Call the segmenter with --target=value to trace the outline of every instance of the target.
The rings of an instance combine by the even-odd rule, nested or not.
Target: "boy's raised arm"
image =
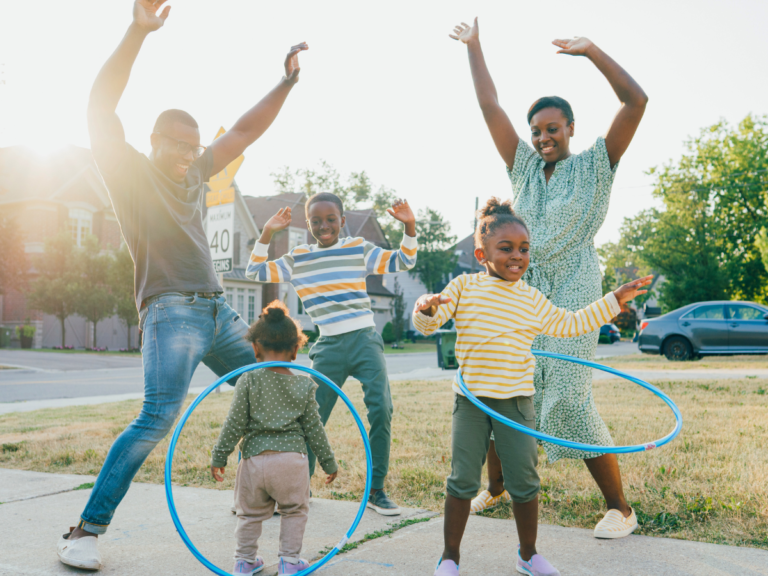
[[[392,217],[404,224],[404,235],[398,250],[386,250],[366,241],[365,256],[366,268],[369,274],[382,274],[393,273],[412,269],[416,262],[418,247],[418,242],[416,236],[416,218],[406,199],[397,199],[387,211]]]
[[[246,269],[245,275],[248,279],[265,283],[275,283],[291,281],[293,268],[293,257],[289,253],[273,262],[268,262],[268,253],[269,245],[274,234],[288,227],[291,222],[291,207],[286,207],[281,209],[272,217],[265,224],[259,239],[255,244]]]
[[[127,85],[133,65],[147,35],[163,26],[170,12],[170,6],[166,6],[158,16],[157,12],[167,0],[136,0],[133,7],[133,20],[121,42],[99,72],[94,82],[90,95],[87,113],[92,152],[99,168],[108,171],[116,167],[125,151],[125,137],[122,125],[116,113],[117,106]]]

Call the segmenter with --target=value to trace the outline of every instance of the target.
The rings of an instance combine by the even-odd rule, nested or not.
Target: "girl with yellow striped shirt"
[[[625,285],[582,310],[572,312],[553,306],[544,295],[521,280],[529,264],[529,235],[526,223],[512,211],[511,203],[492,198],[481,211],[475,237],[475,256],[486,269],[484,273],[458,276],[439,294],[421,296],[415,306],[413,316],[414,326],[428,336],[453,317],[458,332],[456,354],[466,387],[492,409],[525,426],[534,427],[535,413],[532,400],[535,360],[531,352],[532,340],[539,334],[561,337],[579,336],[598,329],[618,314],[623,303],[646,291],[638,289],[651,283],[650,276]],[[452,430],[452,470],[448,479],[445,512],[444,551],[434,576],[458,575],[461,541],[470,510],[471,500],[481,487],[481,473],[492,430],[504,477],[504,486],[512,498],[514,515],[520,540],[516,571],[533,576],[555,576],[560,574],[536,549],[539,479],[537,472],[537,445],[535,439],[491,419],[468,401],[454,382],[455,397]]]

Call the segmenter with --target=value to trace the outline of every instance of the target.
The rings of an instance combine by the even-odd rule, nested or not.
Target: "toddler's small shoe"
[[[506,490],[494,498],[488,490],[484,490],[473,499],[472,499],[470,512],[475,514],[489,508],[497,506],[501,502],[507,502],[511,501],[511,497]]]
[[[625,518],[619,510],[611,509],[597,525],[594,531],[594,537],[599,538],[608,539],[621,538],[629,535],[638,528],[637,518],[634,509],[632,509],[630,516]]]
[[[235,576],[250,576],[263,570],[265,566],[264,560],[261,556],[257,556],[254,563],[250,563],[243,559],[236,560],[232,574]]]
[[[98,542],[96,537],[87,536],[74,540],[68,540],[74,528],[71,528],[69,533],[62,535],[58,543],[57,551],[60,561],[64,564],[78,568],[90,570],[99,570],[102,566],[102,560],[98,548]]]
[[[459,566],[454,561],[450,560],[444,560],[441,558],[438,563],[435,571],[433,576],[459,576]]]
[[[278,576],[287,576],[296,574],[308,568],[309,564],[305,559],[298,559],[281,557],[279,562],[278,571]]]
[[[372,492],[370,495],[366,506],[380,514],[386,516],[400,515],[401,511],[398,505],[393,502],[386,494],[383,490],[377,490],[376,492]]]
[[[519,573],[528,575],[529,576],[560,576],[559,571],[552,566],[544,557],[539,554],[534,554],[529,561],[526,561],[521,558],[518,548],[518,556],[516,568]]]

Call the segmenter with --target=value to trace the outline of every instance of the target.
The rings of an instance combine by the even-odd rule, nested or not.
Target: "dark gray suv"
[[[731,354],[768,354],[768,308],[752,302],[713,301],[691,304],[657,318],[642,321],[638,344],[642,353],[663,354],[670,360],[682,361],[697,356]]]

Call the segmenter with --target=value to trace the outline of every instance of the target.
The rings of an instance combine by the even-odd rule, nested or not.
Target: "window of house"
[[[236,309],[239,314],[242,318],[246,316],[245,299],[245,289],[241,288],[237,288],[237,305]]]
[[[306,243],[306,234],[304,231],[290,230],[289,237],[289,245],[288,249],[291,250],[297,246],[301,245]]]
[[[234,240],[233,241],[233,266],[240,266],[240,240],[241,236],[240,232],[235,232],[233,236]]]
[[[91,234],[92,228],[92,213],[86,210],[80,209],[70,209],[69,214],[69,229],[73,239],[78,247],[82,246],[87,236]]]
[[[255,295],[256,291],[252,289],[248,289],[248,313],[247,317],[249,325],[253,323],[255,319],[255,311],[256,307],[255,302]]]
[[[231,287],[225,287],[225,298],[227,302],[230,306],[234,308],[233,291]]]

